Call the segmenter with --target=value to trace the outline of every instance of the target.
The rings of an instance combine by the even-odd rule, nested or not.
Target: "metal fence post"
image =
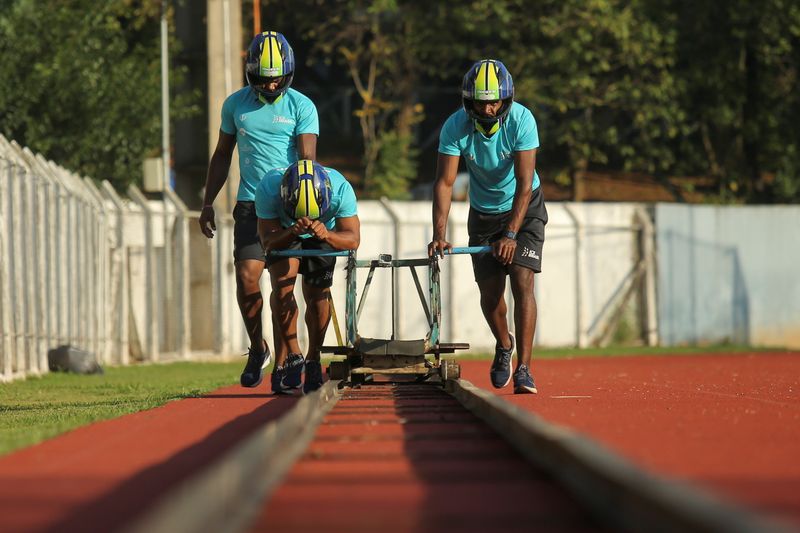
[[[25,154],[34,170],[34,182],[36,190],[34,192],[34,208],[36,213],[34,217],[35,230],[35,241],[32,247],[36,266],[35,270],[36,288],[34,292],[36,303],[37,326],[35,335],[36,339],[36,347],[35,354],[38,359],[37,367],[40,373],[48,370],[47,349],[52,347],[49,296],[49,248],[48,241],[51,235],[49,210],[47,209],[50,186],[49,175],[40,158],[25,148]]]
[[[93,203],[96,216],[94,241],[95,257],[97,268],[97,286],[94,303],[97,327],[96,332],[96,343],[98,354],[103,362],[107,363],[111,361],[110,357],[112,348],[110,334],[111,330],[110,315],[106,306],[110,298],[109,279],[109,256],[110,250],[108,232],[109,212],[104,199],[96,184],[89,178],[83,177],[83,183]]]
[[[13,377],[14,344],[12,341],[13,335],[11,315],[11,285],[9,260],[11,256],[7,237],[11,234],[7,230],[6,217],[10,216],[9,202],[10,194],[10,180],[13,164],[9,146],[5,138],[0,134],[0,372],[2,372],[2,381],[10,381]]]
[[[26,279],[24,290],[26,305],[26,372],[30,374],[40,374],[43,370],[40,366],[39,325],[41,303],[37,297],[36,282],[39,268],[38,259],[38,245],[42,241],[38,240],[36,219],[37,211],[36,201],[38,176],[33,160],[33,155],[28,148],[21,148],[21,154],[25,164],[25,177],[21,184],[23,188],[22,201],[23,210],[20,230],[27,245],[23,245],[23,272]]]
[[[642,227],[642,249],[644,265],[645,298],[645,333],[647,344],[651,346],[657,346],[659,342],[658,333],[658,326],[656,281],[657,277],[656,268],[655,231],[653,222],[645,207],[639,206],[636,210],[637,218]]]
[[[585,249],[584,251],[585,232],[584,228],[579,219],[569,205],[565,204],[563,208],[573,223],[575,228],[575,259],[576,309],[575,313],[576,325],[576,346],[583,348],[588,345],[587,338],[583,322],[583,291],[585,290],[583,280],[583,266],[585,262]]]
[[[114,247],[111,252],[110,295],[107,308],[110,316],[114,316],[115,328],[112,342],[113,352],[117,354],[117,360],[120,364],[127,365],[130,361],[129,338],[129,313],[130,307],[128,281],[128,257],[124,229],[124,217],[126,208],[122,200],[108,180],[104,180],[101,185],[107,199],[113,204],[116,214]]]
[[[173,190],[168,188],[165,192],[165,198],[169,200],[179,212],[176,218],[176,247],[177,253],[175,259],[177,274],[174,285],[177,289],[177,314],[178,318],[177,325],[177,352],[181,358],[188,358],[190,354],[189,338],[191,329],[190,314],[190,268],[189,264],[190,256],[188,225],[189,210]]]
[[[146,281],[145,285],[146,297],[145,330],[146,339],[143,344],[146,348],[145,357],[153,361],[158,361],[160,357],[159,350],[157,316],[156,304],[155,251],[153,240],[153,233],[152,212],[144,195],[135,185],[131,185],[128,190],[129,197],[143,210],[145,221],[145,247]]]
[[[25,343],[27,304],[23,288],[23,273],[24,265],[21,264],[23,255],[21,247],[21,239],[18,232],[13,231],[9,234],[10,244],[9,262],[11,273],[11,299],[14,303],[16,311],[13,316],[14,326],[15,347],[14,372],[24,374],[26,369],[25,354],[26,347]],[[9,227],[14,228],[21,228],[20,186],[21,159],[17,144],[12,141],[12,145],[16,162],[9,176],[10,182],[9,212],[11,217]]]

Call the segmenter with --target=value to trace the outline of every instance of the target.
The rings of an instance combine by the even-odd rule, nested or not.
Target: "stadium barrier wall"
[[[728,342],[747,345],[800,348],[800,276],[797,271],[800,260],[800,207],[785,205],[757,206],[694,206],[658,204],[655,210],[658,256],[659,331],[666,345]]]
[[[0,136],[0,380],[47,372],[47,351],[65,344],[91,351],[104,364],[233,357],[246,351],[248,342],[236,302],[233,257],[232,215],[217,210],[217,234],[209,241],[198,231],[198,212],[189,210],[172,191],[147,196],[134,186],[121,195],[108,181],[98,183],[68,171]],[[589,347],[623,339],[647,345],[697,343],[724,340],[797,346],[800,294],[793,266],[797,263],[800,208],[751,208],[655,205],[628,203],[593,204],[551,202],[543,258],[543,272],[536,277],[535,291],[539,309],[536,345]],[[399,258],[424,258],[430,237],[431,203],[383,201],[359,202],[362,236],[359,258],[372,258],[384,252]],[[452,256],[442,260],[442,341],[471,343],[473,351],[492,352],[494,342],[482,316],[468,256]],[[394,304],[398,339],[422,338],[428,327],[410,273],[402,269],[393,295],[388,270],[376,272],[358,330],[368,337],[389,337]],[[453,202],[447,236],[455,246],[467,245],[467,203]],[[339,261],[332,290],[340,325],[344,328],[344,261]],[[264,316],[266,339],[273,341],[267,303]],[[777,235],[784,246],[776,252],[766,234]],[[334,327],[330,327],[325,344],[336,344]],[[308,342],[304,327],[300,328],[300,344]],[[264,276],[261,289],[269,293],[269,280]],[[305,307],[298,287],[301,317]],[[359,292],[366,276],[359,271]]]

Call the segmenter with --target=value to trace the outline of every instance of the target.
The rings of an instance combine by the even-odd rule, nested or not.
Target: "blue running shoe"
[[[317,390],[322,386],[323,382],[322,370],[320,361],[306,361],[305,366],[305,380],[303,388],[304,393],[307,394]]]
[[[271,387],[273,395],[291,395],[294,393],[295,389],[286,385],[286,380],[287,374],[285,366],[280,367],[276,366],[273,370],[271,377]]]
[[[262,382],[264,369],[271,363],[271,356],[269,348],[265,343],[265,350],[263,353],[255,352],[251,346],[248,352],[248,360],[244,369],[240,377],[240,382],[241,386],[251,388],[256,387]]]
[[[283,367],[285,369],[286,375],[284,383],[291,388],[298,389],[302,386],[302,375],[305,363],[305,361],[302,354],[290,353]]]
[[[529,368],[525,365],[520,365],[513,377],[514,381],[514,394],[537,394],[537,390],[532,376],[530,373]]]
[[[513,335],[509,333],[511,344],[510,349],[503,349],[500,345],[496,346],[494,358],[490,370],[490,377],[492,384],[495,388],[502,388],[508,385],[512,377],[512,356],[515,345],[515,341]]]

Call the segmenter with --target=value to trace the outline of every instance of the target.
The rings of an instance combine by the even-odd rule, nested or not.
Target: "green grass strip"
[[[198,396],[222,386],[236,384],[244,363],[238,361],[229,363],[178,363],[107,368],[103,375],[81,375],[62,373],[52,373],[0,385],[0,454],[31,445],[91,422],[113,418],[159,406],[173,400]]]

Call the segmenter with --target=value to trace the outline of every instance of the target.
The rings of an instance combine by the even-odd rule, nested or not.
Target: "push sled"
[[[340,256],[346,258],[345,338],[341,334],[333,300],[331,300],[332,320],[338,343],[334,346],[323,346],[321,352],[333,356],[327,370],[330,379],[356,386],[372,380],[377,375],[404,381],[430,381],[444,384],[447,380],[459,380],[461,368],[454,358],[441,356],[470,348],[468,343],[442,342],[440,338],[441,330],[441,294],[439,256],[414,259],[396,259],[388,254],[380,254],[377,259],[358,260],[355,251],[287,250],[271,252],[276,256],[300,257],[317,256]],[[389,338],[375,338],[362,336],[357,328],[375,273],[381,269],[389,269],[391,276],[391,334]],[[410,270],[421,306],[426,318],[428,330],[423,339],[397,339],[397,318],[395,314],[395,299],[398,271],[406,268]],[[485,253],[492,249],[488,246],[455,248],[445,251],[446,255]],[[366,280],[360,294],[357,289],[357,273],[359,269],[367,269]],[[427,292],[423,288],[417,268],[427,270],[428,284]]]

